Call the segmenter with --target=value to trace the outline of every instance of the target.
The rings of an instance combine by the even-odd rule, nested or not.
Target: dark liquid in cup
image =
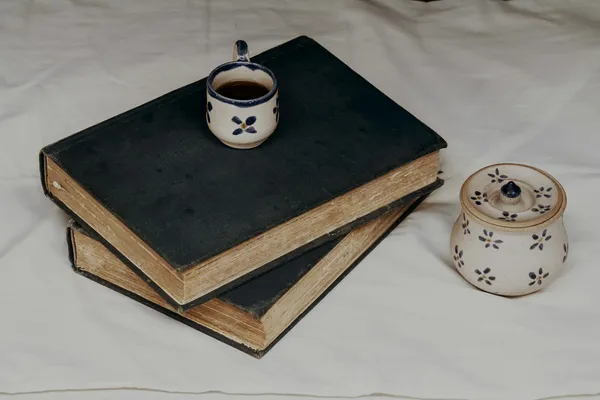
[[[248,100],[258,98],[263,96],[270,92],[268,88],[258,83],[249,81],[235,81],[226,83],[218,88],[216,92],[225,97],[237,100]]]

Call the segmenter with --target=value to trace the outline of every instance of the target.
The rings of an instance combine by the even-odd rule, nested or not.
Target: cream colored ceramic
[[[214,69],[208,76],[206,92],[207,99],[206,106],[206,120],[209,128],[214,135],[226,145],[238,149],[250,149],[262,144],[276,129],[279,119],[279,106],[278,83],[272,71],[261,65],[250,61],[247,43],[240,40],[235,43],[234,50],[234,61],[223,64]],[[259,83],[269,89],[268,93],[261,97],[247,100],[232,99],[221,95],[217,91],[222,85],[238,81],[250,81]]]
[[[518,164],[498,164],[483,168],[472,175],[464,182],[460,194],[462,209],[451,232],[450,249],[455,267],[466,280],[479,289],[492,293],[507,296],[517,296],[532,293],[549,285],[559,274],[567,259],[569,247],[563,216],[567,201],[563,187],[549,174],[534,167]]]

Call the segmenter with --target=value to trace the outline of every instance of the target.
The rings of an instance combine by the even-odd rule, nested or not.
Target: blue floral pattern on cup
[[[275,114],[276,122],[278,122],[279,116],[279,97],[277,97],[276,100],[276,105],[273,109],[273,113]]]
[[[207,108],[206,117],[209,124],[211,123],[210,112],[212,111],[213,107],[211,102],[209,100],[207,103]]]
[[[242,121],[239,117],[235,116],[232,119],[233,122],[239,125],[239,128],[237,128],[231,133],[234,135],[238,135],[244,132],[253,134],[257,133],[256,129],[252,126],[256,121],[258,119],[254,116],[250,116],[244,121]]]

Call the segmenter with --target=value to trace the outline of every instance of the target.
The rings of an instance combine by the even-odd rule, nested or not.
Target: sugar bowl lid
[[[532,227],[546,225],[560,217],[566,208],[566,195],[564,189],[557,180],[544,171],[531,166],[520,164],[504,163],[487,166],[475,172],[463,183],[460,194],[460,200],[464,211],[486,224],[510,230],[526,229]]]

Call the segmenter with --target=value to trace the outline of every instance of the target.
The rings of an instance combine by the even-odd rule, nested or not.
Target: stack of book
[[[278,129],[263,145],[250,150],[235,150],[224,145],[209,131],[205,119],[205,78],[43,148],[40,153],[41,184],[46,195],[73,219],[66,232],[69,252],[74,271],[256,357],[261,357],[276,343],[429,194],[444,184],[438,176],[441,151],[447,143],[436,133],[380,91],[315,41],[303,35],[252,57],[275,72],[279,82],[280,118]]]

